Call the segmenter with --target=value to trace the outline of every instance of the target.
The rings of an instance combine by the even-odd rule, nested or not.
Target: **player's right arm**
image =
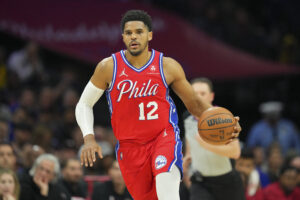
[[[87,167],[88,165],[93,166],[93,162],[95,162],[96,158],[95,153],[97,152],[100,158],[102,158],[102,149],[97,143],[94,136],[93,125],[94,120],[93,111],[93,105],[97,102],[109,85],[112,80],[113,72],[113,61],[112,57],[108,57],[110,58],[103,59],[97,66],[90,80],[86,86],[80,97],[79,101],[76,106],[75,114],[77,122],[82,132],[84,139],[84,144],[82,148],[80,157],[81,159],[81,165],[85,165]]]

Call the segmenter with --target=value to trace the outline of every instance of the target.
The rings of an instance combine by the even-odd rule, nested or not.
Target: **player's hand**
[[[97,143],[95,140],[94,135],[90,134],[84,137],[84,145],[82,149],[80,157],[82,166],[85,165],[85,167],[89,167],[88,166],[92,167],[94,162],[96,161],[96,151],[101,159],[103,158],[102,151],[101,147]]]
[[[232,134],[232,139],[234,139],[238,138],[240,133],[242,129],[239,123],[240,118],[237,116],[235,117],[234,117],[236,122],[236,126],[234,128],[234,132]]]

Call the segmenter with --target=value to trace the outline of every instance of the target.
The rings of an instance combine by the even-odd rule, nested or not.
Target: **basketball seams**
[[[227,128],[235,126],[235,124],[231,124],[233,125],[221,127],[217,128],[209,129],[198,129],[198,131],[202,131],[205,130],[203,131],[208,130],[215,130],[220,129]]]

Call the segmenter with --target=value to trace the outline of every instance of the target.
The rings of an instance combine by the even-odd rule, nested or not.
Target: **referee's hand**
[[[101,159],[103,158],[102,151],[102,149],[100,145],[98,145],[95,139],[93,134],[89,134],[84,137],[84,145],[81,151],[80,160],[81,158],[81,163],[82,167],[84,164],[86,168],[87,167],[89,166],[92,167],[94,162],[96,161],[96,151]]]

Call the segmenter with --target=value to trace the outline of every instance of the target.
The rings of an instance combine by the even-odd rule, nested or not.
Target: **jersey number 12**
[[[158,119],[158,114],[154,114],[157,109],[158,109],[158,104],[154,101],[152,101],[148,103],[146,107],[148,108],[153,107],[147,114],[147,119],[145,116],[144,107],[144,103],[140,103],[139,106],[140,115],[139,116],[139,120],[151,120]]]

